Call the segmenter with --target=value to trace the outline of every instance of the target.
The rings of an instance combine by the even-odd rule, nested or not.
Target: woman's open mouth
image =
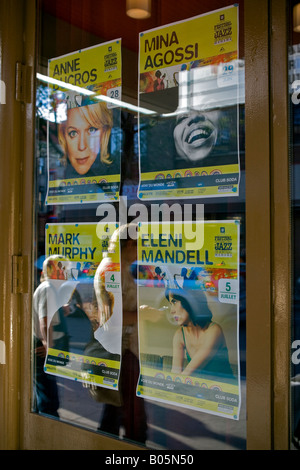
[[[77,159],[76,160],[77,164],[80,165],[84,165],[88,162],[89,158],[89,156],[86,157]]]
[[[206,126],[204,127],[198,128],[198,127],[189,132],[185,139],[185,141],[187,144],[196,146],[201,145],[208,139],[210,138],[214,130],[210,127]]]

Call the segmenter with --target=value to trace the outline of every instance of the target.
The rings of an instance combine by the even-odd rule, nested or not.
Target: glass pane
[[[293,276],[292,280],[293,292],[292,304],[293,308],[292,315],[291,348],[291,447],[300,449],[300,430],[299,375],[299,339],[300,335],[299,310],[299,285],[300,275],[299,270],[300,266],[299,261],[299,250],[297,241],[299,236],[299,211],[298,196],[299,174],[298,170],[299,156],[299,103],[299,68],[300,46],[300,35],[298,31],[294,31],[292,27],[297,25],[297,17],[293,25],[293,4],[297,2],[290,2],[290,26],[289,49],[289,74],[290,96],[290,113],[291,139],[290,143],[291,147],[291,176],[292,180],[291,189],[291,209],[293,226]],[[295,13],[299,12],[299,4],[295,9]]]
[[[169,0],[152,2],[151,17],[141,20],[128,17],[123,0],[114,3],[113,16],[111,2],[41,0],[39,10],[39,41],[36,110],[34,282],[33,307],[33,343],[34,353],[32,412],[155,449],[246,449],[246,321],[245,169],[243,2],[233,5],[226,1],[202,2],[176,2]]]

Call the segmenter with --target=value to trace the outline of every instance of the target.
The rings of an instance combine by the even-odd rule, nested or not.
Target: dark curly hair
[[[179,288],[171,289],[167,288],[165,292],[165,295],[168,300],[170,295],[177,300],[181,301],[182,306],[188,313],[192,321],[195,325],[199,325],[201,328],[205,328],[211,323],[212,319],[212,313],[208,306],[205,294],[201,289],[185,289]]]

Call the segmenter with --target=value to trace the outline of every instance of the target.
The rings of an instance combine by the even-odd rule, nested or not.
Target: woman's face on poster
[[[80,108],[73,108],[69,110],[65,136],[66,140],[69,160],[74,169],[79,175],[83,175],[87,173],[91,167],[100,151],[100,136],[101,132],[99,128],[91,126],[84,116],[80,112]]]
[[[170,294],[169,296],[169,300],[171,307],[170,312],[178,326],[182,326],[188,323],[189,321],[189,315],[187,311],[184,308],[181,303],[181,301],[175,298]]]
[[[174,140],[177,153],[180,157],[193,163],[200,161],[207,157],[215,146],[218,135],[218,124],[220,116],[220,110],[216,109],[215,110],[201,111],[193,111],[181,115],[177,118],[176,125],[174,129]]]

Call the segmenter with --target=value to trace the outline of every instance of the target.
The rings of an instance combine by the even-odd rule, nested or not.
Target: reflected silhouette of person
[[[33,297],[34,342],[35,361],[34,376],[34,387],[36,406],[36,411],[40,413],[47,414],[53,416],[59,417],[58,411],[59,403],[58,391],[56,381],[56,377],[48,374],[44,372],[44,365],[48,347],[49,335],[52,336],[51,331],[48,330],[48,298],[52,289],[49,280],[58,278],[58,263],[65,261],[61,256],[51,256],[44,261],[40,284],[35,291]]]
[[[122,405],[118,407],[110,404],[106,404],[101,419],[98,429],[99,430],[118,435],[122,426],[125,433],[124,437],[137,442],[145,443],[147,436],[147,418],[145,410],[144,400],[136,395],[136,390],[139,374],[138,328],[137,323],[137,288],[133,266],[137,259],[137,244],[135,239],[131,239],[127,231],[131,224],[122,226],[114,232],[110,241],[109,250],[113,252],[115,248],[115,244],[120,242],[121,254],[121,269],[122,303],[123,312],[122,323],[122,349],[120,379],[119,385],[122,399]],[[104,312],[106,317],[110,315],[111,309],[111,300],[103,290],[100,285],[95,284],[95,289],[98,296],[98,302]]]
[[[88,316],[84,311],[80,295],[75,288],[71,295],[69,301],[59,308],[53,317],[50,326],[50,330],[53,331],[53,336],[56,335],[51,345],[53,349],[65,352],[83,355],[87,345],[93,336],[93,330],[92,323]]]

